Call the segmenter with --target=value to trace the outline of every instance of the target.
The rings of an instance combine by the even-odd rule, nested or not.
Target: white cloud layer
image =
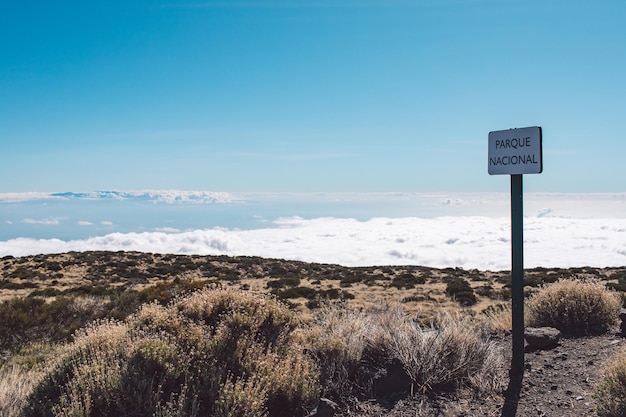
[[[58,218],[48,217],[49,218],[42,219],[38,219],[26,218],[22,220],[22,223],[34,225],[45,225],[56,226],[60,224],[62,219]]]
[[[20,238],[0,242],[0,256],[10,255],[21,256],[42,253],[94,250],[120,250],[183,254],[246,255],[340,264],[348,266],[393,265],[405,264],[438,267],[458,267],[491,270],[510,269],[510,219],[472,216],[462,217],[413,218],[375,218],[365,221],[343,218],[319,218],[308,220],[296,217],[280,219],[274,223],[275,227],[251,230],[232,230],[221,228],[180,232],[115,233],[81,240],[38,239]],[[525,218],[525,267],[626,266],[626,219],[614,218],[574,219],[545,216]]]

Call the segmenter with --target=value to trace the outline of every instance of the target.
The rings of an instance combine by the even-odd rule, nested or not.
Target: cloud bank
[[[34,254],[92,250],[119,250],[182,254],[245,255],[339,264],[349,266],[393,265],[419,265],[435,267],[456,267],[498,270],[510,269],[510,219],[473,216],[466,217],[404,218],[373,218],[364,222],[348,218],[326,218],[304,219],[296,217],[278,219],[271,228],[240,230],[219,228],[178,232],[174,229],[140,233],[115,233],[79,240],[39,239],[19,238],[0,242],[0,256],[10,255],[21,256]],[[525,267],[626,266],[626,218],[577,219],[543,216],[526,218],[524,226],[525,250]]]

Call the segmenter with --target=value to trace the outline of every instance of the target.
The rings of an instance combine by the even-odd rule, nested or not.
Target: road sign
[[[524,369],[524,295],[523,291],[524,283],[523,252],[523,174],[536,174],[542,172],[542,132],[541,127],[527,127],[527,128],[503,130],[490,132],[488,136],[488,158],[489,162],[488,171],[490,175],[497,175],[508,174],[511,178],[511,258],[512,262],[511,273],[512,329],[512,353],[511,376],[522,377]]]
[[[541,127],[530,127],[489,132],[488,141],[488,173],[491,175],[501,175],[536,174],[541,173],[543,168],[542,161],[542,132]]]

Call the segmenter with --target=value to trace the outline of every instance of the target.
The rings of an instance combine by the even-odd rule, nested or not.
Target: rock
[[[626,337],[626,308],[622,308],[619,314],[619,316],[622,322],[620,327],[622,336],[625,337]]]
[[[401,361],[394,357],[377,376],[373,378],[374,393],[377,399],[388,399],[395,396],[410,392],[412,382]]]
[[[533,349],[552,349],[556,347],[560,339],[561,333],[558,329],[547,327],[541,327],[537,328],[529,327],[525,329],[524,336],[529,347]]]
[[[335,413],[338,409],[338,404],[330,400],[325,398],[321,398],[317,406],[307,417],[333,417]]]

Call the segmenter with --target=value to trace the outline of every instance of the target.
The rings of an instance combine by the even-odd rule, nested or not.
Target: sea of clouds
[[[181,254],[244,255],[338,264],[349,266],[394,265],[420,265],[436,267],[457,267],[490,270],[510,269],[510,218],[507,214],[508,200],[506,194],[418,195],[396,194],[358,197],[364,200],[378,199],[391,203],[402,201],[417,212],[428,213],[423,216],[363,216],[356,218],[345,216],[283,216],[266,220],[263,227],[243,229],[232,227],[190,228],[183,230],[172,227],[160,227],[140,232],[113,232],[77,239],[18,237],[0,241],[0,256],[94,250],[121,250]],[[532,196],[526,204],[524,224],[524,267],[626,266],[626,200],[624,195],[557,195],[543,194]],[[249,195],[198,195],[197,200],[204,198],[212,204],[244,204],[254,199]],[[309,199],[359,201],[357,196],[340,195],[305,196]],[[163,198],[157,192],[147,198],[168,203],[185,201],[185,197]],[[255,202],[285,200],[294,196],[256,196]],[[51,220],[44,227],[60,227]],[[148,194],[135,193],[143,199]],[[63,196],[54,198],[84,198]],[[475,215],[482,211],[489,215]],[[438,211],[443,215],[432,215]]]

